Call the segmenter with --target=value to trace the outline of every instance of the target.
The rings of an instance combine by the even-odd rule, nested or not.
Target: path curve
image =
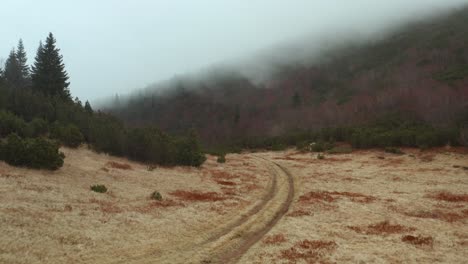
[[[267,191],[260,202],[237,220],[217,230],[207,239],[198,243],[188,243],[184,246],[178,248],[169,254],[165,254],[162,256],[150,256],[146,255],[137,257],[136,259],[126,260],[125,263],[168,263],[219,264],[237,263],[248,250],[265,236],[288,211],[294,197],[294,181],[293,177],[289,171],[277,163],[265,158],[255,155],[254,158],[264,164],[268,169],[272,177],[271,183]]]

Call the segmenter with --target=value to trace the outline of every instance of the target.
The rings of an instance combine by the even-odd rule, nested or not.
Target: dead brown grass
[[[452,202],[468,202],[468,194],[454,194],[446,191],[442,191],[434,194],[431,194],[427,195],[427,197],[441,201]]]
[[[406,232],[410,232],[416,230],[416,229],[411,227],[407,227],[397,224],[392,224],[388,221],[387,220],[378,223],[369,225],[364,227],[360,226],[350,226],[349,228],[354,231],[360,233],[372,235],[382,235],[397,234]]]
[[[108,161],[110,162],[107,162],[106,166],[108,166],[112,168],[124,170],[132,170],[132,167],[128,164],[124,163],[120,163],[112,161]]]
[[[283,243],[288,241],[287,240],[284,234],[275,234],[277,235],[273,235],[267,236],[265,237],[262,242],[265,244],[275,245]]]
[[[402,239],[403,242],[417,246],[428,246],[432,247],[433,245],[433,238],[430,236],[424,237],[426,236],[419,236],[405,235],[407,236],[403,236]]]
[[[180,199],[184,201],[206,202],[222,201],[223,200],[228,199],[219,193],[215,192],[188,191],[182,190],[177,190],[172,192],[171,191],[170,195],[175,196]]]
[[[328,257],[332,252],[336,250],[337,245],[334,241],[310,240],[306,239],[298,242],[288,249],[282,250],[280,254],[280,258],[286,260],[290,263],[296,263],[302,260],[308,263],[329,263]]]

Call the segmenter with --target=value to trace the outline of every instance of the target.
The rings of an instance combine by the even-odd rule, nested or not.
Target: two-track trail
[[[287,212],[294,198],[294,182],[293,177],[288,170],[283,167],[279,164],[258,156],[254,156],[258,163],[267,167],[271,177],[270,183],[260,202],[254,207],[240,216],[238,219],[221,227],[217,228],[201,241],[188,241],[162,254],[142,255],[131,259],[127,259],[121,263],[214,263],[237,263],[241,258],[253,245],[264,237]]]

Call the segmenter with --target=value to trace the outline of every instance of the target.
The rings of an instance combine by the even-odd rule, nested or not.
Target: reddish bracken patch
[[[169,194],[177,197],[182,200],[187,201],[195,201],[204,202],[217,201],[221,201],[226,199],[226,197],[224,197],[220,194],[216,192],[209,192],[191,191],[177,190]]]
[[[132,168],[129,164],[121,163],[111,161],[106,164],[106,165],[112,168],[120,169],[125,170],[131,170]]]
[[[100,200],[98,200],[93,198],[89,200],[91,203],[95,203],[99,205],[99,210],[104,213],[120,213],[124,211],[119,207],[114,204],[114,203],[106,201]]]
[[[422,236],[417,236],[407,235],[402,237],[402,241],[406,243],[412,244],[418,246],[428,246],[432,247],[433,245],[433,238],[430,236],[426,237]]]
[[[213,179],[220,180],[231,180],[239,177],[238,175],[234,175],[229,173],[225,171],[217,170],[213,170],[209,172],[209,173]]]
[[[352,159],[350,158],[341,158],[329,157],[324,160],[327,162],[345,162],[352,161]]]
[[[334,192],[323,191],[318,192],[310,192],[299,197],[299,202],[305,203],[328,202],[332,202],[336,201],[340,197],[345,197],[349,199],[354,202],[364,203],[368,203],[372,202],[377,199],[375,197],[362,194],[358,193],[348,192],[340,192],[332,191]]]
[[[310,211],[307,211],[303,209],[300,209],[296,210],[288,214],[287,215],[287,216],[292,217],[296,217],[307,216],[311,215]]]
[[[434,194],[427,195],[427,197],[442,201],[451,202],[468,202],[468,194],[453,194],[449,192],[443,191],[445,192],[441,192]]]
[[[375,235],[384,235],[395,234],[413,231],[415,230],[415,228],[402,226],[397,224],[392,224],[388,221],[384,221],[364,227],[353,226],[349,227],[348,227],[356,232],[361,233]]]
[[[467,213],[465,209],[460,214],[456,212],[449,212],[441,210],[435,210],[431,211],[425,211],[409,212],[405,212],[404,214],[411,217],[434,219],[445,221],[450,223],[460,221],[468,218],[468,211]]]
[[[218,184],[228,186],[232,186],[236,185],[236,183],[231,181],[217,180],[215,180]]]
[[[320,192],[310,192],[299,197],[299,202],[306,203],[314,203],[323,201],[328,202],[334,202],[336,199],[326,191],[322,191]]]
[[[287,260],[291,263],[296,263],[301,260],[305,261],[307,263],[326,263],[327,261],[326,257],[332,253],[337,247],[336,243],[332,241],[326,241],[316,240],[312,241],[308,240],[298,241],[293,247],[281,251],[280,256],[283,259]]]
[[[275,235],[272,235],[268,236],[263,239],[263,243],[266,244],[274,245],[283,243],[288,241],[287,240],[285,236],[284,235],[284,234],[279,234]]]

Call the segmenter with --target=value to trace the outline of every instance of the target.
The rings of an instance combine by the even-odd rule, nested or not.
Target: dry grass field
[[[210,157],[201,168],[149,168],[145,165],[101,154],[82,148],[77,150],[63,149],[66,155],[64,167],[55,172],[17,169],[0,162],[0,263],[294,263],[468,263],[468,155],[465,149],[441,149],[422,152],[407,148],[404,155],[396,155],[377,151],[356,151],[351,154],[325,155],[325,159],[317,159],[316,154],[287,151],[228,155],[226,164],[218,164],[215,157]],[[95,184],[104,184],[108,189],[108,193],[94,193],[89,187]],[[159,191],[163,198],[160,202],[149,198],[154,191]]]

